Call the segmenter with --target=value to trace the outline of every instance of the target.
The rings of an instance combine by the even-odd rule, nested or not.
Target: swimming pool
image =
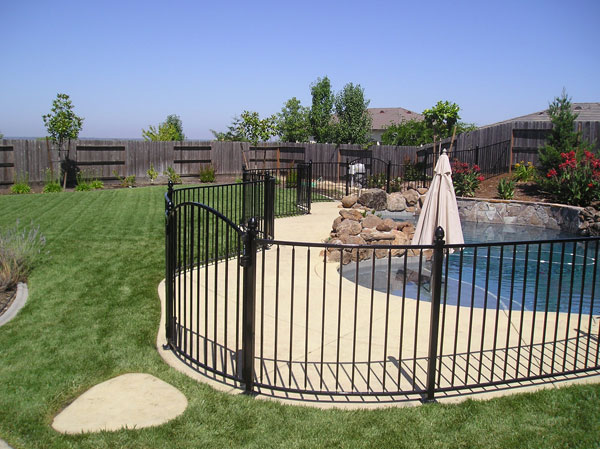
[[[462,223],[465,243],[461,250],[453,252],[445,257],[443,269],[442,302],[449,305],[472,306],[479,308],[497,308],[505,310],[532,310],[550,312],[563,312],[600,314],[600,304],[592,302],[595,292],[600,292],[600,276],[597,264],[599,250],[597,241],[568,241],[576,236],[557,230],[525,226],[466,222]],[[396,297],[405,297],[430,301],[429,280],[431,264],[425,261],[421,264],[418,256],[362,261],[357,271],[354,263],[342,268],[342,276],[354,282],[358,275],[358,285],[387,293],[389,277],[390,294]]]

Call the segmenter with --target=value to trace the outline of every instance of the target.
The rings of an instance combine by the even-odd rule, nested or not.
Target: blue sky
[[[443,99],[459,103],[462,119],[482,125],[541,110],[565,87],[574,102],[600,102],[600,63],[598,23],[600,4],[599,0],[545,1],[389,1],[263,1],[191,2],[117,1],[19,1],[1,1],[0,53],[3,63],[0,72],[0,131],[6,136],[42,136],[46,134],[41,116],[49,111],[57,92],[70,94],[77,114],[85,118],[82,137],[141,138],[141,129],[165,120],[168,113],[180,115],[188,139],[211,139],[210,129],[223,130],[243,109],[258,111],[263,117],[279,111],[287,99],[296,96],[305,105],[310,105],[310,83],[327,74],[336,92],[349,82],[363,86],[371,107],[403,107],[419,112]]]

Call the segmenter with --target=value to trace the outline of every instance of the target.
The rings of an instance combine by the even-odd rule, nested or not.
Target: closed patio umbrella
[[[446,244],[463,244],[464,240],[458,210],[455,193],[451,176],[451,166],[445,149],[437,162],[434,171],[434,177],[425,198],[412,242],[413,245],[431,245],[434,241],[434,234],[436,227],[441,226],[444,230]]]

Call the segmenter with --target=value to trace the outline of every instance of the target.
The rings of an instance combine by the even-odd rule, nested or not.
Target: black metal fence
[[[415,393],[431,401],[436,393],[505,384],[590,371],[599,369],[600,308],[599,237],[532,242],[515,242],[445,245],[440,229],[434,246],[352,245],[288,242],[259,237],[257,220],[250,219],[243,227],[207,205],[187,201],[176,204],[167,202],[167,337],[170,347],[192,367],[250,391],[356,396],[389,396]]]

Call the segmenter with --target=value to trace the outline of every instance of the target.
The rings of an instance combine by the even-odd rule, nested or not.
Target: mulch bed
[[[527,182],[525,183],[517,183],[515,189],[514,200],[537,202],[555,202],[549,194],[540,190],[535,182]],[[507,173],[501,175],[495,176],[487,179],[482,182],[479,189],[475,193],[475,197],[479,198],[494,199],[499,199],[497,191],[498,182],[502,179],[510,179],[511,175]]]
[[[16,297],[16,290],[17,292],[16,286],[14,289],[0,292],[0,316],[7,311],[10,306]]]

